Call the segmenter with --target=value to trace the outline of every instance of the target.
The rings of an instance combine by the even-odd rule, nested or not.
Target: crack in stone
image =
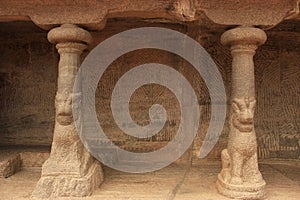
[[[168,200],[174,200],[177,194],[177,193],[181,187],[188,173],[190,172],[192,164],[190,162],[186,169],[182,177],[178,182],[176,185],[168,195],[169,196],[165,199]]]

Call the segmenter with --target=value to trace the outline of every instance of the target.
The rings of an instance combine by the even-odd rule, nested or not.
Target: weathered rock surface
[[[12,175],[21,170],[21,159],[19,154],[18,153],[14,153],[7,151],[0,151],[0,178],[6,178]]]

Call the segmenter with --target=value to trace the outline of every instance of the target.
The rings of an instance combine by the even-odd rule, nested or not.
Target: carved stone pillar
[[[81,94],[73,94],[73,87],[77,72],[80,65],[80,55],[90,42],[92,38],[89,32],[72,24],[65,24],[57,28],[52,29],[48,34],[48,40],[52,43],[57,43],[56,47],[60,55],[58,70],[58,84],[55,102],[56,113],[56,117],[53,140],[50,157],[44,164],[42,168],[42,175],[32,195],[34,197],[46,198],[50,197],[69,196],[86,196],[91,194],[101,183],[103,179],[103,173],[99,162],[94,159],[85,149],[76,131],[73,119],[72,110],[72,98]]]
[[[230,129],[228,144],[228,148],[223,150],[221,155],[222,161],[222,170],[218,176],[217,187],[220,193],[231,198],[252,199],[256,199],[263,198],[265,194],[265,183],[258,168],[257,153],[257,147],[256,134],[254,128],[254,114],[256,102],[255,97],[254,65],[253,58],[257,47],[265,42],[267,37],[264,31],[258,28],[241,26],[227,31],[222,35],[221,40],[222,43],[231,47],[231,53],[233,58],[232,65],[231,106],[230,119],[229,123]]]

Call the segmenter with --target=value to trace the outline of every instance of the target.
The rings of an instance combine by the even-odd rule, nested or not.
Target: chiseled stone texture
[[[45,198],[70,197],[81,197],[90,196],[99,186],[103,181],[103,174],[101,166],[96,160],[90,167],[88,173],[83,177],[78,177],[70,175],[64,175],[63,173],[58,176],[47,176],[41,177],[39,181],[32,194],[32,198]]]
[[[6,178],[12,175],[21,170],[21,164],[22,164],[20,156],[18,153],[7,151],[0,151],[0,178]]]
[[[58,58],[50,44],[46,38],[46,34],[42,32],[28,33],[25,27],[22,26],[15,30],[22,30],[26,32],[19,34],[1,33],[0,42],[1,43],[0,50],[0,105],[1,109],[0,118],[0,146],[11,145],[41,145],[50,146],[53,137],[54,117],[54,103],[56,84],[57,67],[55,67]],[[7,30],[4,27],[2,31]]]

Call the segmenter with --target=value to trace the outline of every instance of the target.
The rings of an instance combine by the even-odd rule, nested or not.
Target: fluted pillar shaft
[[[232,61],[231,96],[230,101],[231,107],[229,124],[230,130],[227,149],[222,151],[222,171],[218,176],[217,187],[220,193],[232,198],[256,199],[263,198],[265,194],[264,187],[265,187],[265,183],[258,168],[257,153],[257,147],[256,134],[254,128],[254,115],[256,102],[255,93],[255,87],[254,66],[253,57],[258,46],[264,43],[267,37],[263,30],[257,28],[241,26],[227,31],[222,35],[221,39],[222,45],[230,46],[231,54],[233,58]]]
[[[86,49],[92,38],[89,32],[75,25],[69,24],[65,24],[53,29],[48,34],[48,40],[52,43],[56,44],[56,47],[60,56],[58,67],[58,74],[57,91],[55,101],[56,112],[54,133],[50,156],[48,160],[44,164],[42,168],[42,176],[33,192],[32,196],[45,198],[52,197],[75,196],[88,196],[99,186],[103,179],[103,173],[100,164],[87,152],[82,143],[76,130],[72,110],[72,99],[82,94],[73,94],[74,83],[80,64],[80,56],[83,50]]]

